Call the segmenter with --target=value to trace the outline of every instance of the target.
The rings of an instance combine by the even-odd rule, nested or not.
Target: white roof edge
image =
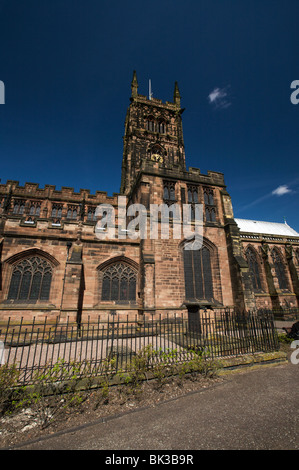
[[[270,222],[245,219],[244,219],[234,218],[241,232],[251,233],[255,233],[271,235],[279,235],[284,236],[299,237],[299,233],[290,227],[286,222],[282,223]]]

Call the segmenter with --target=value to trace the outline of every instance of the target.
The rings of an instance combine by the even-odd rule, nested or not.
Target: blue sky
[[[110,195],[119,191],[125,115],[129,102],[132,73],[136,68],[140,94],[148,94],[148,82],[150,78],[154,97],[169,101],[173,99],[174,82],[178,81],[184,109],[183,122],[187,166],[200,168],[203,174],[210,170],[223,172],[228,190],[232,197],[235,217],[278,222],[285,221],[299,232],[298,200],[299,188],[299,165],[298,152],[299,106],[291,103],[291,82],[299,79],[298,45],[299,41],[299,0],[161,0],[125,2],[114,0],[0,0],[0,79],[5,85],[5,105],[0,105],[0,177],[3,184],[9,179],[39,183],[40,187],[49,184],[74,187],[77,192],[82,188],[105,191]]]

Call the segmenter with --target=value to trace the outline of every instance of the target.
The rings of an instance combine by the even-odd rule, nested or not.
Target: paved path
[[[75,429],[70,432],[49,437],[21,447],[24,449],[35,449],[54,450],[58,449],[103,450],[131,450],[134,456],[134,450],[171,450],[250,449],[254,450],[263,449],[299,449],[298,411],[299,407],[299,365],[287,364],[261,368],[228,376],[225,382],[208,389],[149,408],[140,410],[102,422],[95,422],[91,425]]]

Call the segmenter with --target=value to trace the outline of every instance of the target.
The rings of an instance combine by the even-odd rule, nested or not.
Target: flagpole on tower
[[[151,100],[153,95],[152,92],[151,85],[151,81],[149,78],[149,100]]]

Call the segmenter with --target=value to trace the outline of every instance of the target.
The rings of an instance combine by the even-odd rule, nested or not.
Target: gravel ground
[[[102,402],[95,408],[94,396],[87,404],[86,412],[76,418],[72,415],[61,425],[50,428],[42,435],[34,431],[26,431],[22,438],[19,433],[10,442],[17,449],[64,450],[105,450],[122,451],[155,450],[169,451],[180,450],[299,450],[298,410],[299,400],[298,384],[299,374],[299,366],[289,363],[248,369],[215,379],[193,381],[185,379],[183,385],[171,380],[160,389],[153,383],[144,385],[145,389],[144,393],[134,397],[125,395],[112,398],[108,407]],[[10,441],[2,440],[2,447],[6,447]],[[104,458],[106,452],[99,454]]]

